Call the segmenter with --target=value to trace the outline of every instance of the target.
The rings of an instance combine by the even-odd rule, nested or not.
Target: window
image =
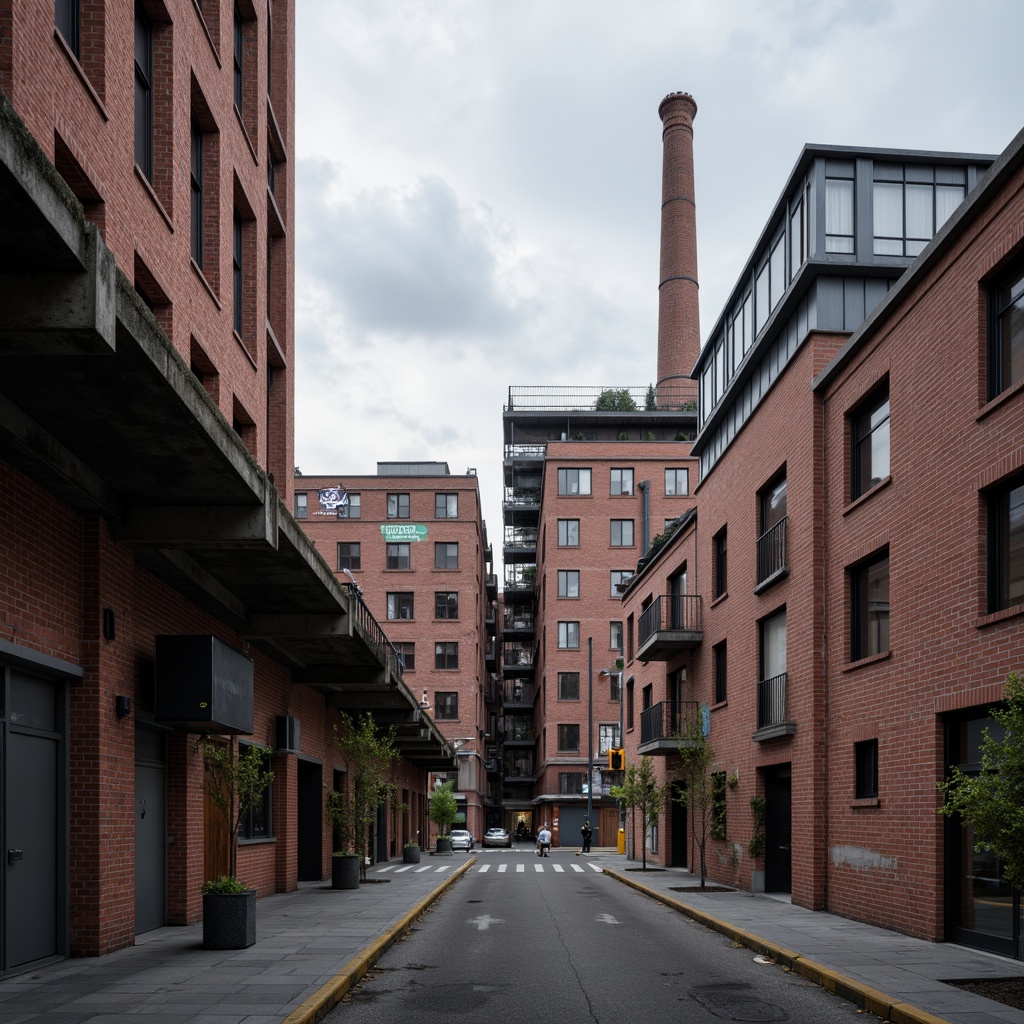
[[[760,625],[760,680],[769,680],[784,675],[786,671],[786,611],[784,609],[762,621]]]
[[[559,649],[579,649],[580,644],[579,637],[579,622],[571,621],[558,622],[558,640],[557,645]]]
[[[298,520],[304,520],[308,518],[308,496],[306,493],[298,492],[295,495],[295,518]]]
[[[233,281],[233,330],[241,337],[244,329],[243,310],[243,291],[244,287],[243,270],[243,258],[244,254],[243,239],[243,225],[241,215],[236,211],[233,217],[233,238],[232,259]]]
[[[357,571],[361,570],[361,544],[358,542],[339,542],[337,546],[338,564],[338,569],[347,569],[351,571]]]
[[[961,167],[935,167],[928,165],[875,163],[873,189],[873,227],[875,255],[916,257],[923,250],[936,231],[962,202],[965,194],[965,170]]]
[[[357,493],[355,494],[350,493],[348,504],[343,506],[339,506],[337,510],[339,518],[361,519],[361,495]]]
[[[999,280],[989,294],[988,361],[988,399],[993,399],[1024,378],[1024,262],[1018,261],[1012,269]]]
[[[876,391],[850,415],[851,455],[851,500],[858,498],[890,474],[890,430],[889,423],[890,409],[888,383],[884,387]]]
[[[579,598],[580,594],[579,588],[580,574],[578,570],[559,570],[557,575],[558,577],[558,598]]]
[[[615,547],[632,547],[634,543],[634,521],[631,519],[612,519],[610,522],[610,546]]]
[[[616,599],[621,599],[622,589],[631,578],[634,573],[630,570],[613,570],[610,574],[610,596]]]
[[[993,490],[987,494],[988,512],[988,611],[994,612],[1024,603],[1024,476],[1017,476],[1008,483]]]
[[[610,495],[632,495],[634,492],[633,488],[634,482],[633,478],[634,472],[632,468],[612,468],[610,472]]]
[[[578,547],[580,542],[580,521],[577,519],[558,519],[558,546],[563,547]]]
[[[718,598],[726,595],[727,591],[727,527],[723,526],[719,532],[713,536],[713,558],[712,569],[713,573],[712,588],[713,598]]]
[[[783,572],[787,567],[787,479],[784,474],[766,486],[758,495],[760,535],[757,541],[757,583],[762,584]]]
[[[617,748],[621,746],[619,735],[619,728],[617,723],[612,724],[598,724],[598,755],[605,756],[610,749]]]
[[[454,720],[458,719],[458,692],[435,692],[434,711],[434,716],[436,720]]]
[[[387,519],[406,519],[410,518],[410,497],[408,493],[389,493],[387,496]]]
[[[441,519],[446,518],[458,518],[458,493],[435,493],[435,518]]]
[[[233,29],[234,106],[241,112],[244,106],[244,80],[245,36],[242,17],[237,4],[234,6]]]
[[[580,698],[580,674],[577,672],[558,672],[558,699],[564,701],[578,701]]]
[[[387,597],[387,620],[405,619],[410,620],[414,618],[414,596],[412,592],[388,592]]]
[[[458,669],[458,642],[437,642],[435,645],[435,669],[441,670]]]
[[[622,621],[612,621],[610,624],[610,650],[623,651],[623,625]]]
[[[711,777],[712,789],[712,796],[710,834],[713,839],[725,840],[727,836],[727,805],[726,801],[727,783],[725,772],[714,772]]]
[[[141,3],[136,0],[134,17],[134,58],[135,78],[134,101],[134,156],[136,164],[147,180],[152,182],[153,176],[153,30],[152,23]]]
[[[631,675],[627,680],[626,685],[626,729],[634,729],[634,701],[635,683],[634,679]]]
[[[263,791],[256,803],[241,820],[238,832],[239,839],[254,840],[272,838],[274,834],[273,829],[273,802],[272,798],[273,786],[272,782]],[[269,751],[264,751],[261,768],[264,772],[271,769],[271,756]],[[252,745],[239,743],[238,755],[243,756]]]
[[[878,799],[878,739],[867,740],[854,744],[855,768],[855,799]]]
[[[81,60],[81,45],[80,34],[81,16],[79,0],[55,0],[55,26],[77,59]]]
[[[807,224],[805,214],[805,205],[801,197],[792,204],[790,214],[790,279],[795,278],[807,255]]]
[[[459,565],[459,547],[458,543],[439,542],[435,544],[435,569],[458,569]]]
[[[397,642],[393,645],[401,661],[404,672],[410,672],[415,671],[415,643],[411,642]]]
[[[558,469],[558,495],[591,495],[591,471],[588,467],[584,469]]]
[[[726,640],[713,647],[714,665],[714,700],[717,705],[727,700],[727,649]]]
[[[851,624],[850,635],[850,659],[856,660],[889,651],[889,556],[887,550],[883,554],[850,569]]]
[[[825,252],[830,253],[854,254],[855,250],[854,239],[854,161],[838,160],[826,160],[825,171]]]
[[[193,118],[191,125],[191,162],[190,166],[191,214],[190,224],[191,238],[191,257],[201,269],[204,263],[204,247],[203,228],[204,222],[203,181],[204,139],[203,131]]]
[[[557,728],[557,748],[559,752],[579,752],[580,725],[576,724],[559,724]]]
[[[459,617],[458,596],[458,592],[435,592],[435,619],[457,620]]]
[[[559,795],[583,795],[583,790],[586,777],[586,772],[559,772]]]
[[[684,468],[667,468],[665,471],[665,496],[680,496],[689,494],[688,479],[688,469]]]
[[[386,569],[393,570],[407,570],[411,568],[410,549],[409,543],[390,543],[386,545]]]

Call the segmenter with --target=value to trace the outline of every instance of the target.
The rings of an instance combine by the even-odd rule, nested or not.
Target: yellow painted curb
[[[326,1016],[391,946],[409,931],[415,922],[443,893],[465,874],[474,863],[476,858],[470,858],[431,893],[417,904],[390,929],[349,961],[331,981],[325,984],[283,1020],[281,1024],[315,1024]]]
[[[946,1020],[907,1003],[899,1002],[877,990],[784,947],[778,946],[757,935],[723,921],[606,867],[604,873],[690,918],[698,923],[731,939],[735,942],[771,958],[780,966],[790,969],[805,979],[893,1024],[950,1024]]]

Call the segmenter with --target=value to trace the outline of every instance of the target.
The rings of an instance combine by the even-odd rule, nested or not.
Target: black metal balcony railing
[[[504,531],[504,547],[535,549],[537,545],[538,535],[538,530],[531,528],[509,528]]]
[[[788,673],[783,673],[774,677],[759,681],[757,689],[757,699],[758,729],[781,724],[787,722],[786,694]]]
[[[787,531],[788,517],[784,517],[757,539],[757,583],[761,584],[787,568]]]
[[[524,648],[506,644],[503,649],[503,664],[507,667],[533,667],[533,653],[532,648]]]
[[[349,591],[356,603],[356,622],[366,635],[368,644],[382,663],[386,663],[388,650],[395,657],[400,677],[404,668],[404,660],[386,634],[354,587],[350,587]]]
[[[532,705],[534,698],[534,686],[530,683],[515,681],[506,684],[503,689],[503,703],[506,705]]]
[[[540,459],[544,457],[546,453],[546,444],[542,443],[510,443],[504,445],[504,456],[505,460],[518,458],[523,459]]]
[[[514,564],[506,565],[504,579],[505,589],[533,589],[536,582],[536,566],[523,566]]]
[[[503,772],[506,777],[531,777],[533,774],[533,762],[532,758],[518,758],[507,760],[503,764]]]
[[[503,628],[507,630],[532,630],[534,627],[534,620],[532,614],[518,609],[506,609],[503,618]]]
[[[699,704],[693,701],[663,701],[641,711],[641,745],[661,740],[679,738],[688,726],[693,715],[699,713]]]
[[[518,718],[505,725],[503,736],[505,742],[528,742],[532,743],[534,739],[532,732],[532,721],[528,718]]]
[[[507,506],[530,506],[539,504],[541,495],[540,489],[529,488],[505,487],[504,504]]]
[[[669,630],[691,632],[702,632],[702,601],[700,595],[674,595],[670,594],[657,596],[650,606],[642,613],[638,625],[638,640],[641,647],[656,632]]]

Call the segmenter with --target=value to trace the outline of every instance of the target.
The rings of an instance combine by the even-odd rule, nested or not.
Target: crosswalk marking
[[[412,865],[409,865],[395,869],[395,874],[407,872],[411,870]]]
[[[583,867],[575,863],[571,865],[571,866],[575,872],[579,873],[583,873]]]
[[[538,863],[533,863],[534,873],[544,873],[548,870],[561,874],[571,871],[577,873],[584,873],[587,868],[598,873],[603,873],[603,868],[600,864],[590,863],[583,865],[574,862],[564,865],[556,861],[549,865]],[[506,862],[496,864],[496,873],[502,874],[510,871],[510,865]],[[485,873],[491,870],[493,864],[481,864],[476,867],[477,873]],[[514,873],[526,873],[526,864],[520,862],[514,865]],[[445,868],[440,868],[436,870],[445,870]]]
[[[516,873],[525,873],[525,865],[521,863],[516,865]]]
[[[563,873],[565,869],[562,865],[558,864],[553,864],[552,867],[556,873]]]
[[[488,864],[483,864],[479,869],[479,873],[486,873],[492,865]]]
[[[534,865],[536,873],[537,872],[543,872],[544,870],[544,866],[540,864],[535,864],[537,865]]]
[[[504,873],[509,865],[503,863],[498,866],[498,872],[500,873]]]

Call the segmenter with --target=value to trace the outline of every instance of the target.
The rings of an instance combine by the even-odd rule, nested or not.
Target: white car
[[[471,832],[467,830],[452,830],[450,834],[452,850],[461,850],[472,851],[475,845],[475,840]]]

